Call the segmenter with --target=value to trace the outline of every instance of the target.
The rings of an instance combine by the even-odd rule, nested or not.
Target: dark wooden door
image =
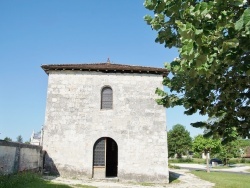
[[[118,159],[118,148],[116,142],[112,139],[111,138],[107,138],[106,141],[106,177],[117,177],[117,173]]]

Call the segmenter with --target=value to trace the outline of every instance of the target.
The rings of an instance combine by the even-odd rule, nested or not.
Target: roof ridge
[[[102,62],[98,63],[75,63],[59,64],[43,64],[40,66],[70,66],[75,65],[73,66],[82,65],[80,66],[85,65],[105,65],[109,66],[113,65],[122,66],[129,66],[138,67],[153,68],[161,68],[159,69],[163,68],[164,70],[164,67],[154,67],[150,66],[134,65],[125,64],[113,63]]]

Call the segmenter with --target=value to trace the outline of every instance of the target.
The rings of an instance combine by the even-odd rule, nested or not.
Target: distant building
[[[33,130],[30,140],[30,144],[35,145],[39,145],[39,146],[43,144],[41,144],[42,136],[42,131],[36,132],[36,134]]]
[[[244,158],[250,158],[250,146],[246,147],[243,155]]]
[[[49,75],[48,82],[47,100],[43,140],[43,148],[46,152],[44,168],[50,172],[65,176],[78,176],[98,179],[102,179],[112,177],[116,177],[121,180],[132,180],[144,182],[158,182],[165,183],[169,181],[167,143],[166,120],[166,111],[164,107],[157,104],[155,100],[160,97],[155,92],[156,88],[163,88],[162,82],[168,71],[162,68],[125,65],[106,63],[100,63],[96,64],[77,64],[55,65],[42,65],[43,70]]]
[[[202,159],[206,159],[206,153],[204,151],[202,154]],[[210,159],[210,153],[208,153],[208,159]]]

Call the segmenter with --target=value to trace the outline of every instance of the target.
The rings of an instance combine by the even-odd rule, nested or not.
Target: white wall
[[[153,181],[168,182],[168,158],[167,149],[166,118],[165,109],[154,101],[158,96],[154,93],[157,87],[162,88],[162,75],[118,73],[111,73],[107,74],[98,72],[64,71],[50,71],[49,78],[47,99],[46,116],[45,121],[43,147],[47,152],[50,159],[50,163],[62,175],[82,175],[92,178],[93,150],[94,143],[101,137],[109,137],[115,140],[118,145],[118,178],[123,179],[134,179],[138,181]],[[100,110],[101,90],[104,86],[110,86],[113,91],[113,110]]]

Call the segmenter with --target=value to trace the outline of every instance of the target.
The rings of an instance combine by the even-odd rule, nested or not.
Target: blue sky
[[[147,14],[153,14],[143,7],[143,0],[109,0],[105,1],[97,0],[86,1],[82,0],[44,0],[40,1],[28,0],[0,0],[0,84],[1,88],[0,93],[0,140],[7,136],[15,140],[18,135],[23,135],[24,141],[28,140],[33,130],[39,131],[44,122],[46,101],[47,83],[48,77],[40,67],[43,64],[88,63],[106,62],[108,56],[113,63],[159,67],[163,67],[165,62],[170,62],[179,55],[177,49],[167,49],[163,46],[154,42],[157,33],[150,28],[143,20],[143,16]],[[178,107],[176,108],[167,110],[167,119],[168,131],[174,125],[178,123],[185,125],[190,132],[192,136],[202,133],[202,130],[191,127],[189,123],[199,120],[206,120],[206,117],[202,117],[197,115],[189,116],[183,115],[183,108]]]

